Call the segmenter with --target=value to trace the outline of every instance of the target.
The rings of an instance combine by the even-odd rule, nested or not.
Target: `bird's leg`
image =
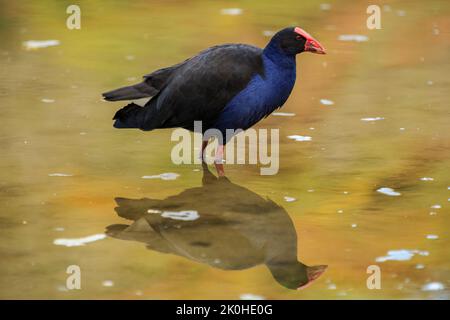
[[[219,144],[216,151],[215,160],[215,165],[217,172],[218,176],[225,176],[223,163],[223,159],[224,147],[222,144]]]
[[[204,162],[204,156],[205,158],[204,152],[208,144],[208,140],[204,140],[203,139],[202,144],[201,150],[199,155],[199,159],[203,161],[201,162]]]

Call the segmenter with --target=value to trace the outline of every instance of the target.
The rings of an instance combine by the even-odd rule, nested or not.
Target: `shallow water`
[[[55,0],[25,3],[1,1],[0,22],[0,113],[2,120],[0,143],[2,154],[0,161],[0,298],[122,298],[131,299],[238,298],[295,299],[416,298],[449,299],[449,293],[449,137],[448,129],[450,26],[448,1],[385,1],[381,30],[369,31],[365,25],[367,4],[348,1],[330,2],[330,8],[319,1],[218,1],[166,2],[136,1],[132,3],[79,1],[82,12],[82,30],[67,30],[65,5]],[[100,93],[138,80],[143,74],[182,60],[211,45],[229,42],[242,42],[264,46],[272,32],[294,23],[303,27],[329,49],[326,56],[303,54],[297,58],[299,75],[293,93],[281,111],[290,116],[271,116],[258,124],[257,128],[280,128],[280,171],[275,176],[260,176],[258,165],[226,165],[227,179],[215,180],[198,165],[175,166],[170,159],[170,129],[146,133],[112,129],[111,117],[122,104],[101,102]],[[293,284],[272,276],[274,267],[267,262],[280,259],[287,265],[328,265],[321,278],[301,292],[287,288]],[[78,265],[81,269],[81,290],[66,290],[67,266]],[[381,290],[369,290],[366,285],[368,265],[381,266]],[[341,41],[340,35],[366,35],[367,41]],[[30,49],[24,42],[32,40],[58,40],[45,43]],[[291,139],[287,136],[306,136],[312,139]]]

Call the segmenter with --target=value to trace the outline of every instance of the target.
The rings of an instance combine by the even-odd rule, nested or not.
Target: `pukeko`
[[[293,223],[286,210],[271,200],[233,183],[225,177],[216,178],[204,165],[203,186],[185,190],[179,194],[162,200],[146,198],[138,199],[116,198],[117,207],[115,209],[119,216],[132,221],[131,225],[125,224],[114,224],[106,228],[107,235],[119,239],[144,243],[148,249],[183,257],[195,262],[209,265],[224,270],[243,270],[264,264],[279,284],[290,289],[302,289],[310,285],[326,271],[327,265],[317,265],[309,266],[297,259],[297,234]]]
[[[324,47],[300,27],[288,27],[276,33],[264,49],[244,44],[228,44],[211,47],[201,52],[197,55],[173,66],[157,70],[145,76],[143,82],[104,93],[103,98],[108,101],[129,100],[151,97],[144,107],[131,103],[117,111],[113,119],[115,128],[136,128],[147,131],[156,129],[181,127],[193,131],[195,121],[201,121],[203,133],[208,129],[213,128],[219,130],[225,138],[227,129],[246,130],[284,104],[292,91],[296,77],[296,55],[302,52],[325,54]],[[216,154],[216,168],[220,176],[224,174],[222,162],[224,140],[218,147]],[[207,137],[203,142],[201,156],[208,143]]]

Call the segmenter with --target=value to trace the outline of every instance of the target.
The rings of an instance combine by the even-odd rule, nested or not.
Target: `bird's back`
[[[212,124],[230,100],[246,87],[255,74],[263,75],[262,49],[253,46],[242,44],[227,44],[209,48],[171,69],[169,74],[162,84],[159,84],[160,89],[154,97],[141,109],[135,105],[129,106],[119,111],[115,118],[125,123],[127,120],[134,125],[138,125],[142,130],[150,130],[158,128],[182,127],[193,130],[193,121],[202,121],[205,128]]]

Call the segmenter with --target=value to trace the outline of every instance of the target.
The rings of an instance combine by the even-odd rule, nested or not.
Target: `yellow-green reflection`
[[[449,276],[448,219],[449,178],[448,81],[450,39],[447,32],[450,7],[447,1],[392,1],[382,10],[382,30],[366,30],[366,3],[350,1],[331,2],[331,10],[320,10],[320,1],[123,1],[105,2],[81,1],[82,30],[68,30],[65,25],[67,1],[16,2],[0,1],[0,113],[1,117],[0,242],[0,298],[238,298],[246,292],[274,299],[350,298],[448,298]],[[301,292],[278,285],[264,265],[237,271],[222,270],[181,257],[147,250],[136,243],[109,238],[77,247],[56,246],[53,241],[59,238],[78,238],[104,232],[106,225],[126,223],[114,213],[114,197],[165,199],[201,185],[202,174],[199,166],[174,166],[170,160],[170,130],[148,132],[114,130],[110,119],[122,103],[105,103],[100,100],[100,93],[135,81],[152,70],[176,63],[211,45],[229,42],[242,42],[264,46],[268,39],[263,32],[278,30],[288,25],[299,25],[316,37],[328,50],[327,56],[301,55],[298,59],[298,79],[292,95],[281,111],[296,113],[293,117],[271,116],[259,124],[258,128],[280,128],[280,173],[275,176],[259,176],[259,167],[228,165],[225,171],[233,183],[274,202],[292,222],[298,237],[298,260],[307,265],[325,263],[330,267],[313,285]],[[82,290],[65,291],[66,267],[73,264],[80,265],[82,272]],[[366,286],[366,267],[378,263],[382,270],[382,290],[368,290]],[[388,251],[401,249],[425,251],[428,255],[415,254],[409,260],[376,262],[376,258],[386,256]],[[22,44],[25,40],[59,40],[61,45],[27,51]],[[173,181],[145,180],[140,177],[174,171],[181,176]],[[370,40],[361,43],[338,41],[341,34],[366,34]],[[423,292],[422,287],[429,282],[441,282],[445,290]],[[220,10],[229,7],[243,8],[241,16],[221,15]],[[375,192],[379,187],[390,187],[402,195],[391,197]],[[311,142],[296,142],[285,137],[296,134],[312,136]],[[335,105],[323,106],[319,99],[331,99]],[[112,288],[101,285],[104,280],[114,281]],[[361,121],[361,118],[385,118],[377,121]],[[296,201],[286,202],[284,196],[293,197]],[[61,172],[70,176],[48,176]],[[427,239],[427,235],[437,235],[438,239]],[[202,201],[214,201],[205,196]]]

